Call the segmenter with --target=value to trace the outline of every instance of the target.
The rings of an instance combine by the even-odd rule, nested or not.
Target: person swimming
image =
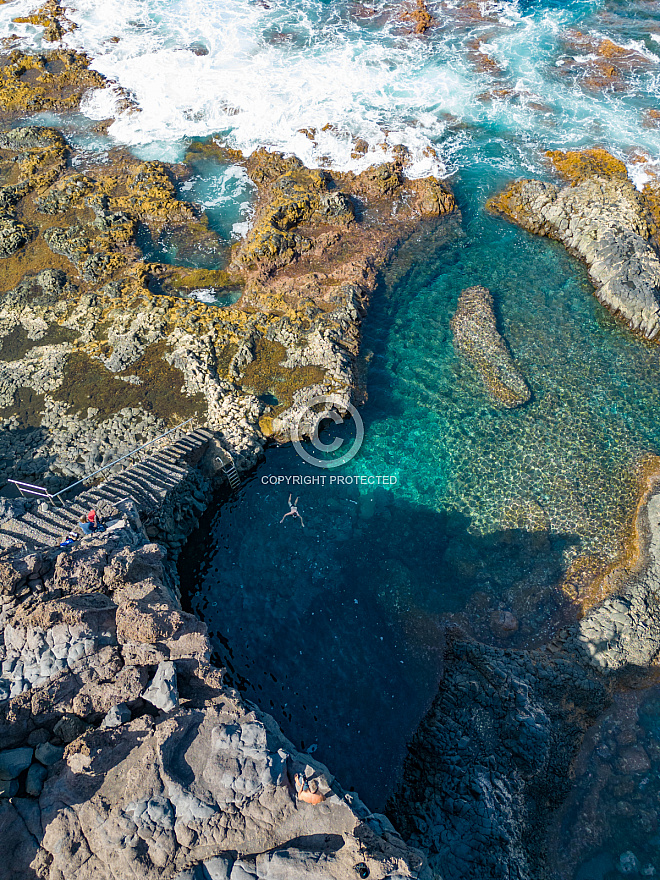
[[[292,502],[292,497],[290,493],[289,497],[288,502],[290,509],[282,518],[279,523],[282,524],[287,517],[291,516],[299,519],[302,527],[304,527],[304,522],[296,506],[298,502],[298,496],[293,504]]]

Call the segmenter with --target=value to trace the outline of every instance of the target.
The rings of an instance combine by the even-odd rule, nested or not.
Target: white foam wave
[[[108,0],[76,0],[76,8],[66,12],[80,26],[65,39],[69,46],[86,50],[94,59],[93,66],[133,96],[141,112],[122,112],[124,94],[116,87],[89,92],[83,103],[83,112],[92,119],[116,118],[109,135],[147,158],[180,159],[188,137],[213,135],[248,154],[259,146],[295,153],[307,164],[359,171],[390,156],[395,145],[405,145],[411,154],[410,176],[447,175],[470,160],[472,139],[483,134],[511,139],[539,154],[548,147],[609,144],[623,152],[635,146],[660,153],[660,134],[641,125],[643,110],[614,93],[588,94],[560,66],[566,58],[562,34],[580,24],[580,15],[595,15],[592,34],[608,37],[654,60],[655,56],[643,45],[644,24],[638,39],[607,31],[597,13],[601,3],[571,4],[559,9],[523,8],[519,0],[486,0],[478,5],[483,21],[466,22],[460,0],[429,2],[439,25],[421,39],[405,32],[397,18],[400,5],[396,0],[372,0],[373,17],[346,0],[330,4],[309,0]],[[12,16],[30,11],[31,0],[0,5],[0,36],[13,28],[23,41],[39,43],[38,27],[10,24]],[[631,89],[646,102],[660,90],[660,76],[651,70],[633,75]],[[474,36],[487,40],[476,48],[495,59],[506,72],[502,78],[474,65]],[[368,142],[367,153],[355,149],[358,137]]]
[[[249,154],[258,144],[291,151],[309,164],[324,164],[357,171],[386,157],[396,144],[408,146],[413,158],[412,174],[444,173],[443,164],[429,153],[429,145],[443,135],[446,126],[434,108],[458,112],[471,86],[450,68],[422,75],[432,53],[424,44],[384,33],[385,43],[354,22],[314,21],[312,4],[301,2],[296,16],[285,3],[273,3],[270,10],[244,0],[162,0],[151,5],[141,0],[111,0],[101,5],[92,0],[81,0],[72,14],[80,26],[68,39],[69,45],[80,45],[94,56],[94,67],[132,92],[143,112],[120,115],[109,131],[116,140],[135,146],[224,131],[229,142]],[[117,96],[95,92],[86,99],[84,109],[94,119],[116,114]],[[369,141],[370,151],[366,156],[352,155],[357,136]],[[207,51],[203,56],[189,50],[190,46]]]

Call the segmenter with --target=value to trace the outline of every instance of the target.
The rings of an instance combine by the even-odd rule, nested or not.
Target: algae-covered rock
[[[5,215],[0,215],[0,257],[8,257],[12,255],[27,243],[29,238],[28,231],[24,225],[12,217]]]
[[[64,10],[57,0],[49,0],[35,12],[26,16],[18,16],[11,20],[17,23],[27,23],[44,27],[43,38],[48,42],[55,42],[59,40],[66,34],[76,29],[77,25],[66,18]]]
[[[434,177],[420,179],[412,182],[415,191],[418,210],[423,217],[438,217],[456,211],[456,204],[453,194],[446,184]]]
[[[476,286],[464,290],[460,295],[456,312],[451,321],[451,325],[457,350],[476,367],[487,389],[497,403],[507,408],[514,408],[527,402],[530,397],[530,391],[522,375],[514,363],[505,341],[498,332],[493,307],[493,297],[485,287]]]
[[[247,169],[254,181],[263,185],[259,208],[252,228],[237,254],[236,267],[250,268],[260,264],[286,265],[311,248],[312,243],[308,236],[296,231],[301,225],[314,222],[346,225],[355,217],[352,202],[342,192],[328,190],[331,179],[323,171],[306,169],[296,158],[285,158],[280,154],[259,150],[251,159]]]
[[[41,197],[36,200],[36,206],[40,213],[55,215],[64,213],[73,207],[81,204],[83,198],[93,190],[93,181],[84,174],[72,174],[57,182]]]
[[[0,132],[0,149],[17,151],[32,150],[44,150],[56,146],[65,146],[65,141],[62,135],[54,129],[38,126],[24,126]]]
[[[628,181],[628,174],[625,164],[601,148],[595,148],[576,151],[549,151],[545,154],[551,161],[555,169],[563,179],[573,184],[592,177],[597,177],[612,180]]]
[[[127,182],[128,196],[124,199],[118,199],[118,204],[123,204],[130,210],[139,215],[140,219],[158,224],[171,223],[183,223],[197,220],[198,216],[190,204],[180,201],[177,197],[176,188],[170,172],[163,162],[152,161],[141,164],[130,176]]]
[[[0,69],[0,113],[13,114],[51,110],[71,110],[78,107],[83,94],[90,88],[102,88],[107,84],[101,74],[89,69],[90,60],[85,54],[66,50],[59,50],[47,53],[29,54],[15,49]]]
[[[403,21],[412,23],[413,27],[414,33],[419,34],[424,34],[433,24],[434,20],[426,4],[425,0],[417,0],[416,6],[409,9],[405,9],[401,15]]]

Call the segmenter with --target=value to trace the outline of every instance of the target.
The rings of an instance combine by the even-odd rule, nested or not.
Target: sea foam
[[[79,0],[67,14],[79,27],[65,38],[68,47],[85,50],[112,85],[87,94],[81,109],[91,119],[115,118],[109,132],[113,140],[128,145],[145,158],[181,159],[188,138],[212,135],[249,155],[258,146],[294,153],[309,165],[357,171],[393,156],[393,147],[404,144],[410,154],[409,176],[447,175],[474,162],[485,136],[493,143],[504,167],[510,164],[540,173],[545,149],[602,144],[624,159],[634,149],[660,154],[660,132],[643,125],[644,112],[660,98],[660,69],[648,38],[649,23],[614,18],[601,14],[601,2],[525,3],[520,0],[500,0],[467,7],[456,0],[428,0],[437,25],[419,37],[401,19],[401,4],[392,0],[374,0],[367,8],[355,2],[324,3],[319,0],[149,0]],[[632,72],[623,91],[587,92],[567,65],[565,32],[578,28],[640,52],[648,62],[647,69]],[[32,9],[30,0],[0,6],[0,35],[18,34],[20,47],[42,47],[39,27],[13,24],[11,19]],[[502,72],[490,70],[474,60],[490,56]],[[355,148],[358,138],[368,143],[367,152]],[[125,109],[127,93],[139,109]]]

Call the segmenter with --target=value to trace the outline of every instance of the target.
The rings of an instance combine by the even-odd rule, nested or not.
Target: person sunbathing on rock
[[[319,804],[327,799],[320,792],[311,790],[308,780],[300,774],[296,774],[294,778],[296,792],[298,799],[304,802],[312,804]]]
[[[302,527],[304,527],[304,522],[296,506],[298,502],[298,497],[296,498],[295,503],[292,503],[291,494],[289,496],[288,502],[290,509],[282,518],[280,521],[280,525],[289,516],[299,519]]]

